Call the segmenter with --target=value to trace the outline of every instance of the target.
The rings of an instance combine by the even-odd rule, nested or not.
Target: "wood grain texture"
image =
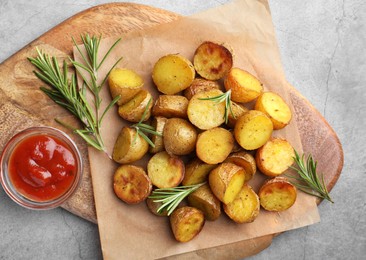
[[[98,6],[88,9],[66,20],[28,45],[5,61],[0,66],[0,147],[3,148],[6,142],[14,133],[30,126],[41,125],[48,125],[60,128],[54,121],[56,117],[68,122],[77,123],[66,111],[56,105],[39,90],[40,82],[33,74],[33,68],[26,58],[35,55],[35,48],[37,47],[57,57],[61,60],[72,54],[72,47],[71,36],[78,40],[80,34],[85,33],[107,36],[116,36],[122,33],[149,28],[149,27],[179,19],[179,15],[163,10],[139,4],[119,3],[111,3]],[[320,171],[324,174],[328,188],[332,189],[339,177],[343,166],[343,153],[341,144],[335,132],[318,111],[293,87],[289,85],[289,90],[293,104],[304,151],[312,154],[318,162],[327,162],[318,165]],[[97,221],[94,202],[87,148],[84,142],[77,136],[70,134],[81,150],[85,164],[84,173],[81,186],[72,198],[61,207],[83,218],[96,223]],[[238,257],[239,248],[252,248],[251,254],[255,254],[270,245],[273,235],[235,243],[225,246],[201,250],[197,252],[198,257],[216,256],[211,259],[219,259],[232,256]],[[269,9],[267,0],[260,0],[265,6]],[[183,254],[179,259],[186,259]],[[248,255],[240,255],[244,257]]]

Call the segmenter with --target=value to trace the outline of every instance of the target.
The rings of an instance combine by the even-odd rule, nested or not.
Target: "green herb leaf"
[[[310,195],[318,197],[322,199],[326,199],[332,203],[334,203],[331,198],[328,191],[324,180],[324,176],[317,173],[317,163],[310,154],[305,160],[305,155],[300,156],[295,149],[295,155],[294,159],[297,167],[290,167],[298,173],[298,176],[287,175],[285,176],[289,178],[296,181],[289,181],[294,185],[300,190]]]
[[[201,100],[209,100],[214,102],[219,103],[225,102],[225,112],[224,117],[226,125],[228,122],[229,110],[231,114],[235,119],[235,116],[232,110],[231,101],[231,90],[228,90],[228,91],[220,95],[212,97],[206,98],[198,98]]]
[[[155,189],[149,197],[149,198],[153,199],[153,202],[158,203],[162,203],[162,205],[157,209],[158,213],[160,213],[164,210],[168,210],[167,211],[168,216],[174,211],[183,200],[185,198],[200,187],[206,183],[201,183],[199,184],[192,185],[186,186],[180,186],[171,188],[167,188]]]
[[[37,77],[51,87],[49,88],[41,87],[40,89],[56,103],[69,111],[83,123],[83,129],[77,129],[71,126],[67,126],[84,139],[88,144],[97,149],[106,152],[106,150],[101,135],[100,128],[105,115],[118,100],[118,98],[113,99],[100,116],[99,108],[102,102],[100,95],[100,91],[104,84],[110,72],[117,64],[122,59],[118,59],[109,71],[103,80],[99,80],[98,75],[98,70],[103,63],[120,40],[119,38],[109,49],[103,57],[100,63],[98,63],[98,49],[101,41],[101,37],[90,37],[87,33],[85,36],[81,35],[81,39],[84,45],[86,51],[86,55],[81,50],[74,38],[72,38],[77,50],[81,56],[84,63],[80,63],[68,58],[83,80],[83,85],[78,89],[75,73],[68,75],[68,66],[65,60],[63,62],[62,71],[60,65],[56,58],[43,53],[37,49],[37,58],[27,58],[38,70],[34,72]],[[94,99],[93,105],[90,104],[86,97],[86,88],[90,91]],[[65,126],[67,125],[59,120],[55,120]]]

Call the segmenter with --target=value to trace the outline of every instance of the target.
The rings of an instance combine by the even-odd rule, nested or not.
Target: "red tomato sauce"
[[[9,163],[9,176],[16,190],[24,196],[34,201],[42,202],[52,200],[60,196],[69,189],[73,182],[76,175],[77,167],[75,154],[72,151],[64,142],[52,136],[36,135],[27,138],[18,144],[11,155]]]

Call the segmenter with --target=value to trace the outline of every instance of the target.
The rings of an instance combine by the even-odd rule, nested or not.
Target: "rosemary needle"
[[[120,40],[119,38],[109,49],[99,63],[98,60],[98,49],[101,41],[101,37],[90,37],[87,33],[86,35],[81,37],[83,43],[87,54],[85,55],[77,45],[74,39],[72,39],[84,63],[80,63],[69,58],[69,60],[83,80],[82,87],[77,87],[76,75],[68,72],[68,66],[66,60],[61,67],[56,58],[42,52],[37,49],[37,58],[27,58],[38,70],[34,72],[37,77],[51,87],[49,88],[43,87],[39,88],[57,104],[66,109],[79,119],[83,125],[83,129],[78,129],[56,119],[55,120],[62,125],[69,128],[81,137],[91,146],[106,153],[106,149],[102,139],[100,130],[103,118],[107,112],[118,100],[119,96],[112,100],[102,113],[99,111],[102,100],[100,96],[100,92],[109,75],[110,71],[114,68],[121,59],[117,60],[106,75],[101,81],[98,77],[98,70],[103,63]],[[89,102],[86,96],[87,89],[93,96],[95,102]]]
[[[292,181],[290,182],[300,190],[310,195],[318,197],[322,199],[325,199],[333,203],[326,186],[323,175],[319,176],[317,172],[317,163],[310,154],[306,159],[304,153],[301,157],[295,149],[295,155],[294,159],[297,167],[290,167],[298,173],[298,176],[286,175],[288,177],[292,179],[297,180],[297,182]]]
[[[209,100],[218,103],[225,102],[225,112],[224,116],[225,122],[227,125],[228,121],[229,110],[231,114],[235,119],[235,116],[232,110],[231,101],[231,90],[228,90],[228,91],[224,93],[217,96],[206,98],[198,98],[201,100]]]
[[[168,217],[178,206],[183,200],[185,198],[200,187],[206,183],[201,183],[199,184],[185,186],[181,186],[170,188],[165,188],[155,189],[149,197],[149,198],[153,199],[153,202],[158,203],[162,203],[162,205],[157,210],[159,213],[166,209]]]
[[[145,121],[146,116],[150,106],[152,99],[150,98],[146,106],[141,118],[139,122],[131,126],[131,127],[135,129],[136,131],[135,142],[138,135],[142,137],[150,146],[155,147],[155,145],[148,136],[148,134],[150,134],[158,136],[162,136],[162,133],[157,132],[154,128],[154,127],[144,123],[142,122]]]

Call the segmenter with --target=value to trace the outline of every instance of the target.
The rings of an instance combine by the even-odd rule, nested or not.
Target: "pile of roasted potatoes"
[[[292,112],[282,97],[275,93],[265,90],[259,79],[244,69],[233,66],[233,52],[222,44],[206,41],[196,48],[192,62],[179,54],[169,54],[156,61],[152,71],[152,80],[160,95],[154,100],[152,94],[144,88],[144,81],[138,74],[128,68],[116,68],[111,71],[108,80],[110,92],[113,98],[119,95],[118,108],[118,115],[132,124],[122,128],[113,148],[113,160],[120,164],[114,175],[113,186],[115,194],[125,203],[134,204],[146,201],[147,207],[154,215],[167,216],[166,212],[158,212],[159,203],[154,202],[149,196],[154,189],[167,188],[206,183],[188,196],[184,203],[169,216],[172,230],[177,241],[186,242],[195,237],[201,230],[206,220],[213,221],[219,218],[222,211],[236,223],[246,223],[254,221],[262,208],[269,211],[282,212],[294,205],[297,195],[296,188],[282,175],[294,162],[294,149],[287,140],[273,137],[272,132],[285,127],[291,122]],[[161,135],[150,135],[151,145],[130,125],[142,121],[150,126]],[[248,184],[258,170],[269,178],[257,192]],[[145,169],[132,164],[147,154],[151,155]],[[216,101],[226,93],[231,95],[224,101]]]

